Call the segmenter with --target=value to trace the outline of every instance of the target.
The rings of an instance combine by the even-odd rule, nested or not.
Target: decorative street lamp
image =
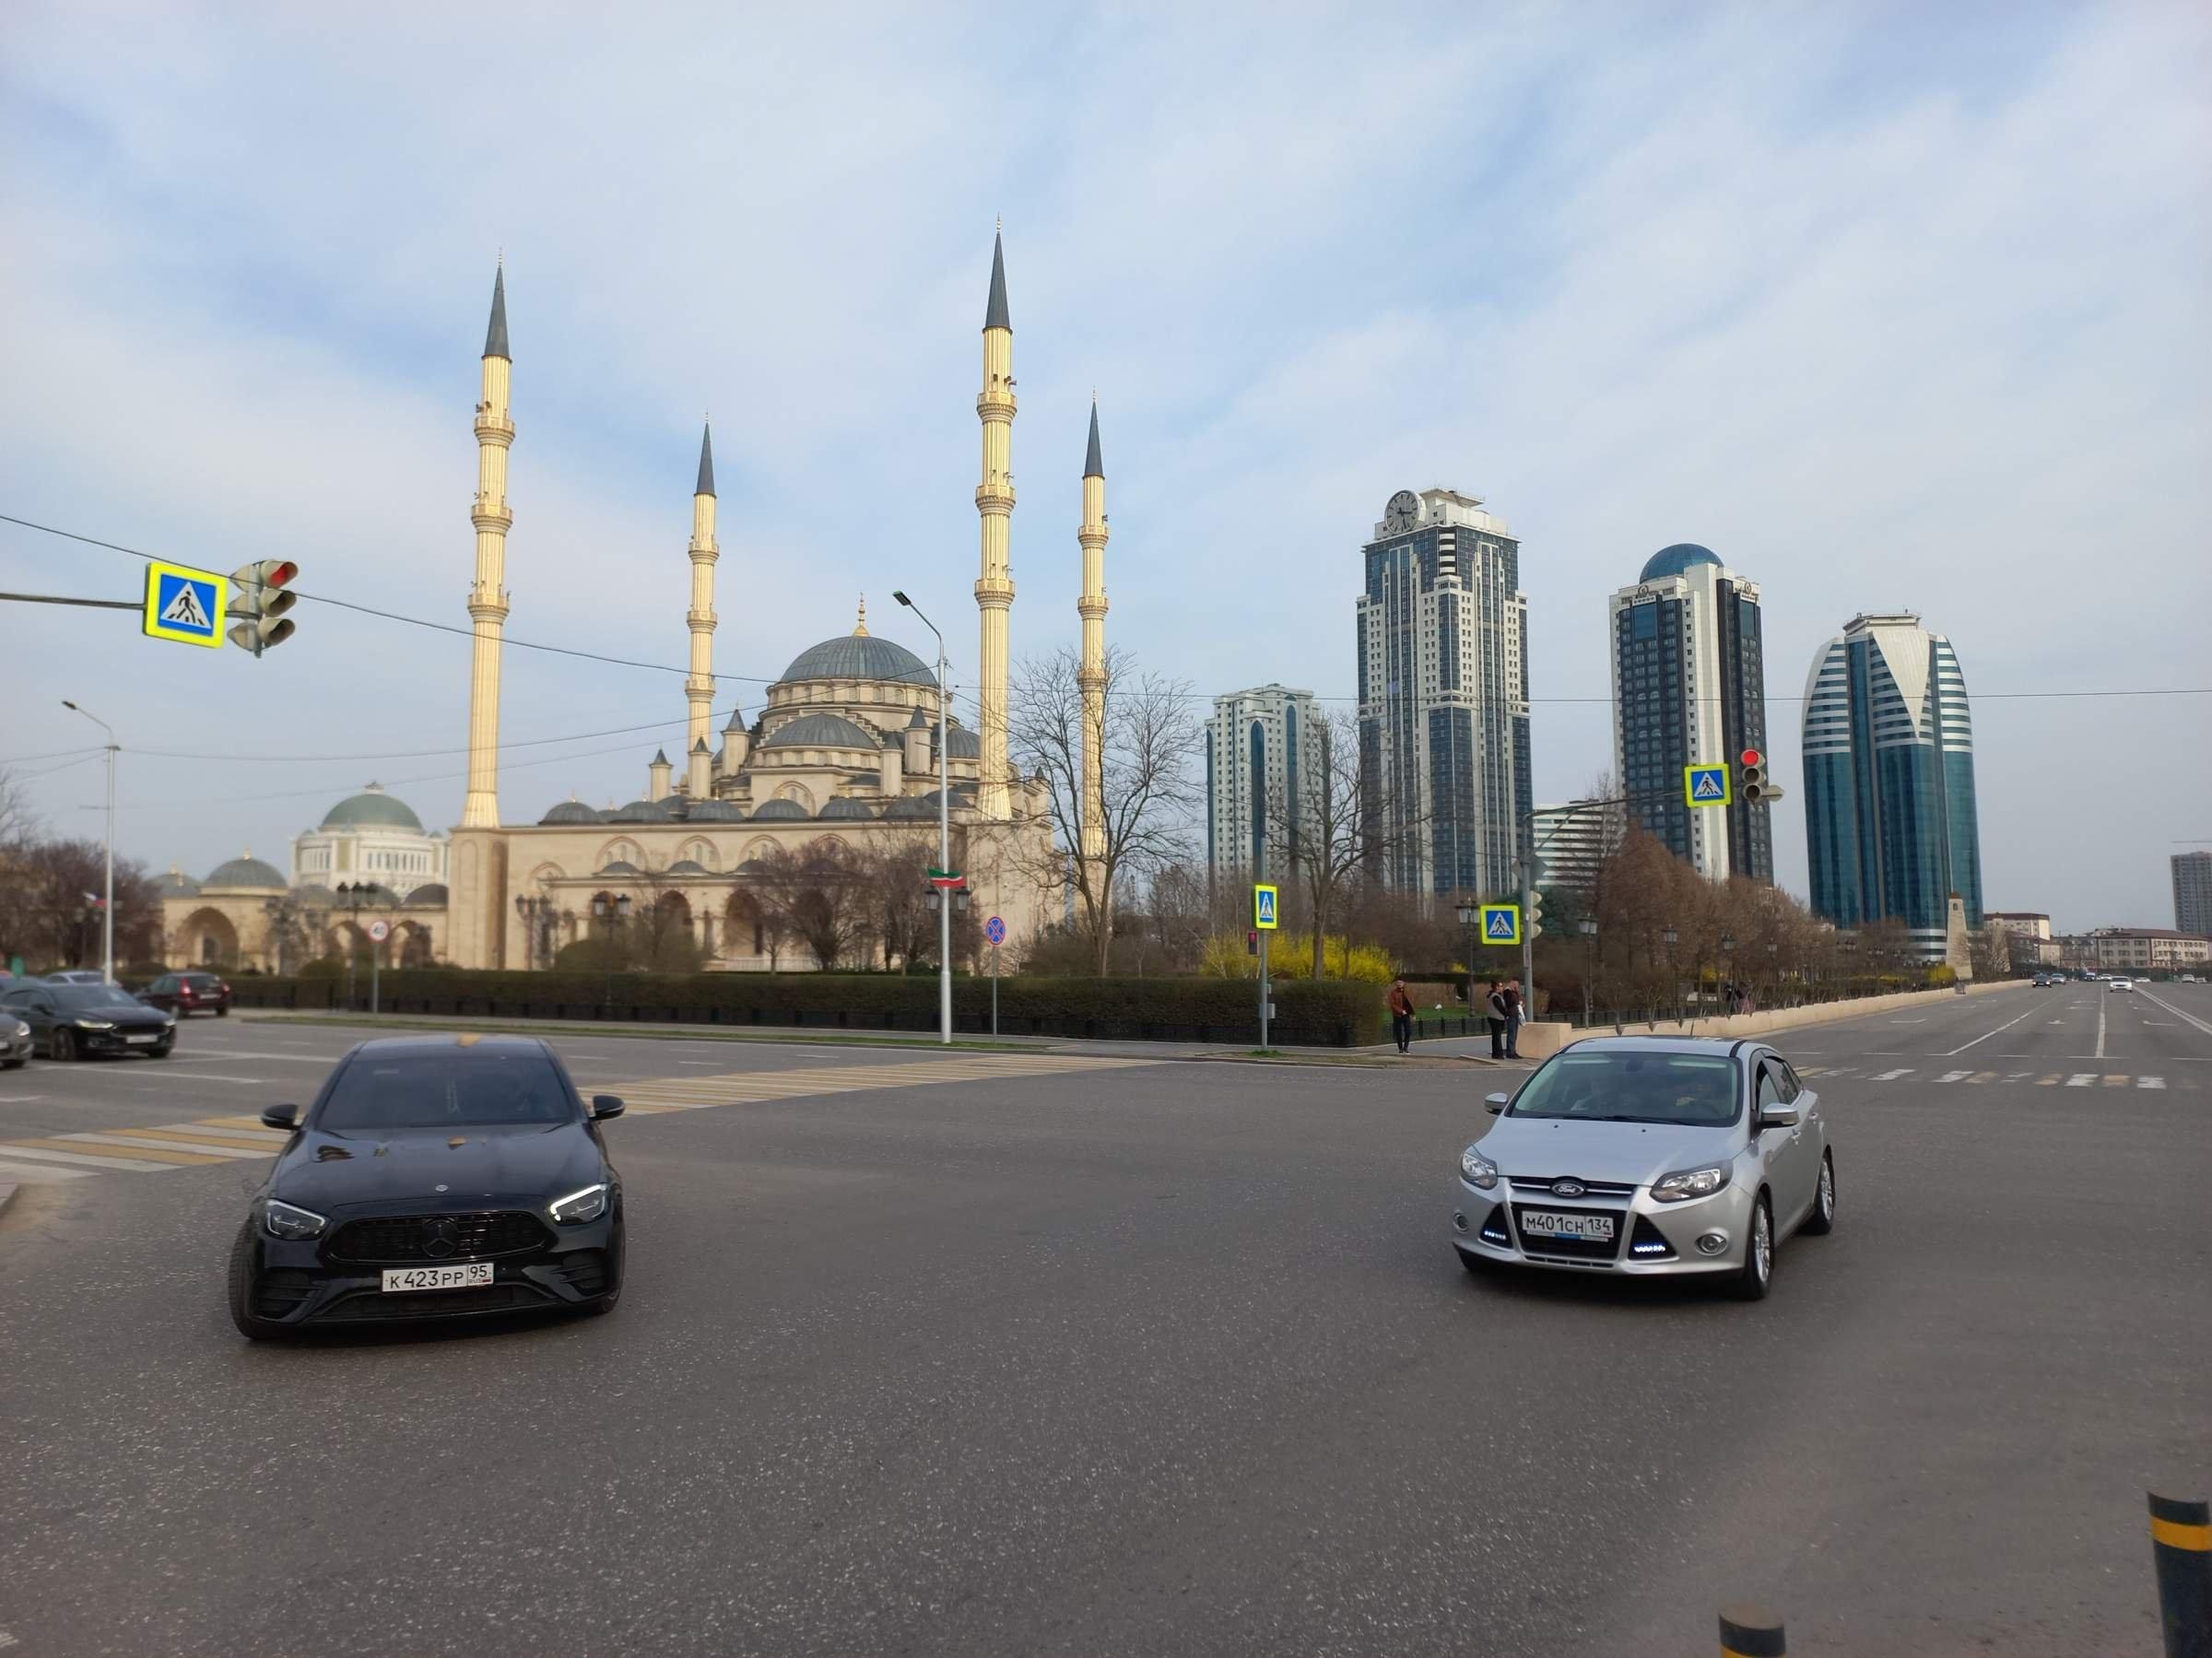
[[[546,958],[545,966],[551,967],[550,933],[554,919],[553,902],[548,895],[518,895],[515,900],[515,910],[525,929],[525,949],[526,968],[536,970],[541,956]]]
[[[348,938],[347,968],[347,997],[348,1008],[353,1007],[355,999],[358,947],[359,940],[359,919],[361,910],[383,892],[383,888],[375,882],[362,881],[351,883],[339,882],[335,889],[348,911],[352,926]]]
[[[631,900],[628,894],[611,896],[601,892],[594,897],[591,903],[591,913],[605,928],[604,947],[605,980],[604,1005],[611,1011],[614,968],[618,952],[621,924],[630,912]]]
[[[1676,949],[1679,940],[1678,930],[1670,926],[1663,931],[1662,937],[1666,947],[1669,977],[1677,985],[1677,1022],[1680,1024],[1683,1015],[1683,1005],[1682,993],[1676,958]]]
[[[1472,1018],[1475,1008],[1474,992],[1476,982],[1476,962],[1478,945],[1477,931],[1480,916],[1480,903],[1473,897],[1463,897],[1455,906],[1456,917],[1467,934],[1467,948],[1465,1001],[1467,1017]]]

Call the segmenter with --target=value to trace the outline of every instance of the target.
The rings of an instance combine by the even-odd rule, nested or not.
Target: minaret
[[[463,828],[498,827],[497,798],[501,642],[510,597],[503,584],[505,539],[512,519],[507,504],[507,461],[514,432],[510,412],[511,360],[503,287],[503,260],[497,273],[481,370],[481,398],[476,411],[475,431],[479,446],[479,483],[471,512],[476,532],[476,571],[467,605],[474,633],[470,698],[467,788],[462,819]]]
[[[715,535],[717,504],[712,458],[711,425],[702,429],[702,441],[693,502],[694,520],[688,556],[691,562],[690,606],[686,618],[690,631],[689,670],[684,688],[688,705],[687,747],[693,751],[707,744],[710,735],[714,681],[712,670],[712,636],[717,625],[713,603],[714,571],[719,551]]]
[[[1016,499],[1009,466],[1011,425],[1017,411],[1011,367],[1011,330],[1003,263],[1003,239],[996,234],[983,330],[983,385],[976,406],[982,427],[982,480],[975,495],[981,521],[981,574],[974,589],[980,613],[979,692],[980,781],[977,805],[982,817],[999,820],[1010,817],[1007,747],[1008,615],[1016,593],[1009,573],[1009,519]]]
[[[1083,716],[1082,795],[1079,823],[1081,856],[1094,868],[1092,891],[1097,893],[1098,865],[1105,854],[1103,757],[1107,672],[1104,630],[1108,604],[1103,577],[1103,559],[1109,535],[1104,508],[1104,483],[1096,399],[1094,392],[1082,486],[1082,514],[1078,535],[1081,551],[1081,664],[1078,675]]]

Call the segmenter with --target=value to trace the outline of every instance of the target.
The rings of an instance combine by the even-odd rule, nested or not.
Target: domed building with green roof
[[[292,885],[334,889],[339,885],[367,881],[403,899],[418,887],[443,884],[447,877],[447,841],[441,832],[427,832],[414,809],[372,781],[359,793],[334,804],[315,829],[303,832],[293,841]]]

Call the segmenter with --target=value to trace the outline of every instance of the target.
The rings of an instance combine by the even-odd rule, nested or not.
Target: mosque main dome
[[[782,676],[782,681],[822,679],[854,681],[882,681],[935,686],[936,677],[932,668],[911,652],[890,640],[856,632],[827,640],[806,649],[792,661]]]

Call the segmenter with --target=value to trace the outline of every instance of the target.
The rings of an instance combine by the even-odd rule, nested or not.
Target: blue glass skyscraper
[[[1948,639],[1927,631],[1914,614],[1859,615],[1817,654],[1808,681],[1802,725],[1811,907],[1842,928],[1891,918],[1900,921],[1928,960],[1945,957],[1947,898],[1959,893],[1971,928],[1983,924],[1983,903],[1971,719],[1964,678]]]

